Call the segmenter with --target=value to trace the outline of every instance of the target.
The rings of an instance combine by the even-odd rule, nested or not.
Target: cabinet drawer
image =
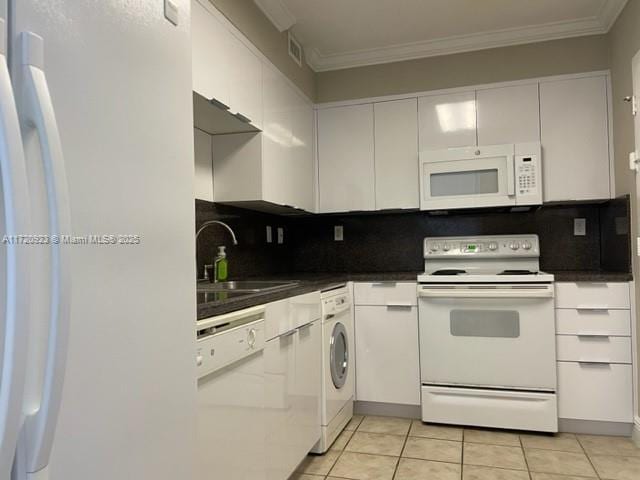
[[[630,308],[629,286],[628,283],[599,283],[581,282],[579,283],[556,283],[556,308],[602,309],[626,309]]]
[[[600,421],[622,422],[629,423],[633,421],[632,365],[615,364],[592,364],[573,362],[558,362],[558,383],[559,417],[565,419],[574,419]]]
[[[557,335],[557,357],[558,361],[581,361],[604,362],[631,364],[632,359],[631,352],[631,341],[630,337],[590,336],[564,335]]]
[[[368,283],[354,283],[354,300],[356,305],[406,306],[417,306],[417,284],[414,282],[372,282]]]
[[[302,295],[270,303],[266,305],[265,318],[265,339],[268,340],[289,332],[295,329],[318,319],[321,317],[320,292],[313,292],[311,293]]]
[[[594,334],[598,335],[631,336],[630,310],[623,310],[556,309],[556,330],[557,334],[584,335]]]

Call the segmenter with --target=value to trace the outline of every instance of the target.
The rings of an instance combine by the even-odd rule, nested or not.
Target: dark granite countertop
[[[285,280],[298,281],[297,285],[293,287],[275,291],[271,291],[228,298],[206,303],[198,303],[197,308],[197,316],[198,320],[280,300],[316,291],[320,291],[338,287],[350,281],[416,281],[419,272],[393,272],[347,273],[302,273],[270,276],[266,277],[253,277],[249,280]]]
[[[628,282],[633,280],[633,273],[625,272],[597,271],[547,271],[547,273],[553,273],[556,282]]]

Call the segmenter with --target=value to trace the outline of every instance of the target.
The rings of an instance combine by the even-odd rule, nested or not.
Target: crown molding
[[[628,0],[607,0],[603,5],[598,15],[598,17],[601,23],[607,32],[611,28],[622,11],[627,3]]]
[[[288,30],[295,24],[297,20],[282,0],[254,0],[254,2],[267,17],[276,28],[281,32]]]
[[[315,48],[305,48],[306,61],[314,71],[319,72],[408,60],[509,46],[575,37],[607,33],[626,4],[628,0],[607,0],[596,17],[537,25],[446,37],[419,42],[334,54],[324,55]]]

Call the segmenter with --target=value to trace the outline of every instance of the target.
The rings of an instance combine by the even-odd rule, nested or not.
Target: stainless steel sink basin
[[[284,289],[293,287],[297,285],[298,281],[254,281],[249,280],[245,281],[232,281],[213,283],[198,283],[197,288],[198,292],[240,292],[248,294],[251,293],[259,293],[274,290]]]

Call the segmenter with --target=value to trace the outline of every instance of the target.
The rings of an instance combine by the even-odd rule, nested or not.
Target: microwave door
[[[422,162],[422,199],[421,206],[422,210],[437,209],[444,209],[467,208],[495,206],[510,206],[515,205],[515,187],[513,155],[502,155],[501,156],[470,159],[452,160],[437,162]]]

